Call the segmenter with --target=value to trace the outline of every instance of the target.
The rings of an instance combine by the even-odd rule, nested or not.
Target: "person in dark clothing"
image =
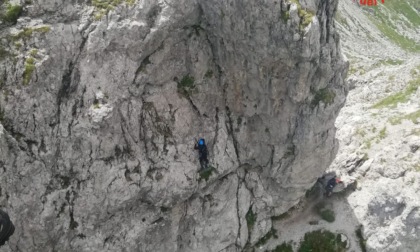
[[[205,140],[201,138],[195,144],[194,149],[198,150],[199,152],[199,159],[201,167],[201,169],[206,169],[208,166],[209,161],[208,160],[208,152],[207,147],[205,143]]]
[[[329,180],[328,180],[325,190],[326,188],[326,195],[327,197],[331,196],[332,193],[334,188],[337,184],[341,182],[342,181],[338,178],[336,178],[335,176]]]
[[[0,246],[4,245],[7,240],[8,242],[9,237],[12,235],[13,235],[15,228],[10,219],[7,213],[1,210],[0,211]]]

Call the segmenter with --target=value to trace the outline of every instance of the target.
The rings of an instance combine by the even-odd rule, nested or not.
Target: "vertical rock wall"
[[[106,14],[84,1],[34,1],[24,7],[23,15],[15,25],[1,23],[1,46],[9,53],[0,60],[1,93],[0,158],[0,204],[10,215],[17,228],[4,251],[236,251],[253,244],[271,229],[271,216],[279,215],[297,203],[335,156],[336,147],[334,121],[344,102],[347,91],[343,80],[347,67],[340,54],[339,41],[332,19],[337,1],[302,1],[298,4],[284,1],[165,1],[145,0],[121,3]],[[197,154],[193,149],[194,137],[204,137],[208,144],[211,165],[215,170],[208,179],[199,176]]]

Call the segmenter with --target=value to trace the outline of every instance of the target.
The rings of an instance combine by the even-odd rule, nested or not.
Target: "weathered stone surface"
[[[295,205],[335,156],[336,148],[334,121],[345,100],[347,89],[343,80],[347,67],[341,56],[338,37],[331,19],[336,7],[336,1],[302,1],[302,7],[316,13],[308,27],[301,27],[297,4],[284,1],[210,1],[206,0],[158,1],[137,1],[132,5],[123,3],[101,17],[94,14],[98,11],[86,1],[34,1],[23,8],[25,12],[16,25],[1,30],[2,44],[15,54],[0,60],[1,95],[0,104],[4,115],[1,122],[0,147],[1,184],[0,205],[7,210],[15,222],[16,230],[4,251],[237,251],[257,241],[271,229],[271,216],[280,214]],[[216,170],[207,180],[199,178],[197,156],[193,149],[194,137],[204,137],[208,143],[211,164]],[[34,58],[34,69],[26,86],[24,80],[29,57]],[[251,209],[255,214],[255,223],[249,227],[245,216]],[[26,27],[34,30],[29,36],[15,36]],[[281,14],[290,10],[290,19],[284,20]],[[192,81],[194,89],[185,88]]]
[[[336,123],[338,129],[337,136],[340,142],[340,149],[330,169],[339,172],[341,177],[351,176],[357,179],[358,189],[349,196],[347,200],[359,224],[363,225],[363,233],[368,251],[418,251],[420,246],[420,227],[418,219],[420,211],[419,181],[420,177],[419,169],[420,159],[418,148],[420,141],[418,117],[409,118],[394,122],[395,118],[401,118],[420,109],[418,101],[420,97],[419,89],[394,105],[376,108],[372,106],[383,99],[404,91],[414,81],[419,81],[418,69],[420,62],[417,52],[407,51],[381,32],[372,21],[373,16],[351,1],[340,1],[337,17],[337,24],[343,43],[343,50],[350,60],[352,72],[348,80],[353,83],[354,89],[350,92],[345,106],[341,111]],[[395,27],[400,34],[405,34],[419,44],[420,40],[418,26],[410,26],[390,18],[386,21],[389,27]],[[399,7],[387,5],[385,0],[385,5],[378,6],[379,10],[389,13],[401,11]],[[418,21],[420,17],[417,10],[413,17]]]

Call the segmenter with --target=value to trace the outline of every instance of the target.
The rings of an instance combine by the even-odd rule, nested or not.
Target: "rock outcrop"
[[[420,143],[420,108],[419,104],[420,92],[420,35],[419,31],[420,17],[418,1],[394,2],[390,1],[380,4],[373,15],[370,8],[363,8],[350,1],[341,1],[337,13],[337,27],[343,39],[343,50],[351,62],[348,82],[353,83],[354,89],[350,91],[346,105],[341,111],[336,123],[338,129],[337,136],[340,142],[339,152],[330,169],[339,171],[341,176],[352,176],[358,180],[358,189],[349,196],[347,200],[357,220],[361,224],[367,251],[418,251],[420,247],[420,172],[420,157],[418,147]],[[391,18],[399,14],[399,19]],[[386,24],[387,31],[382,27]],[[374,22],[376,19],[382,22]]]
[[[7,210],[17,228],[4,251],[237,251],[254,244],[271,229],[271,216],[279,215],[295,205],[334,158],[337,149],[334,121],[345,100],[347,87],[343,84],[348,65],[341,57],[338,37],[332,19],[338,2],[333,0],[271,1],[148,0],[134,1],[91,1],[64,1],[34,0],[23,5],[22,15],[15,24],[5,21],[1,24],[0,95],[0,205]],[[197,171],[199,166],[193,147],[195,137],[204,137],[208,144],[213,174],[203,178]]]

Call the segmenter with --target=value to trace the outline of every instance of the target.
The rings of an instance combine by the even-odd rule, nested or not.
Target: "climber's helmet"
[[[199,146],[204,146],[205,144],[204,139],[200,139],[198,143]]]

